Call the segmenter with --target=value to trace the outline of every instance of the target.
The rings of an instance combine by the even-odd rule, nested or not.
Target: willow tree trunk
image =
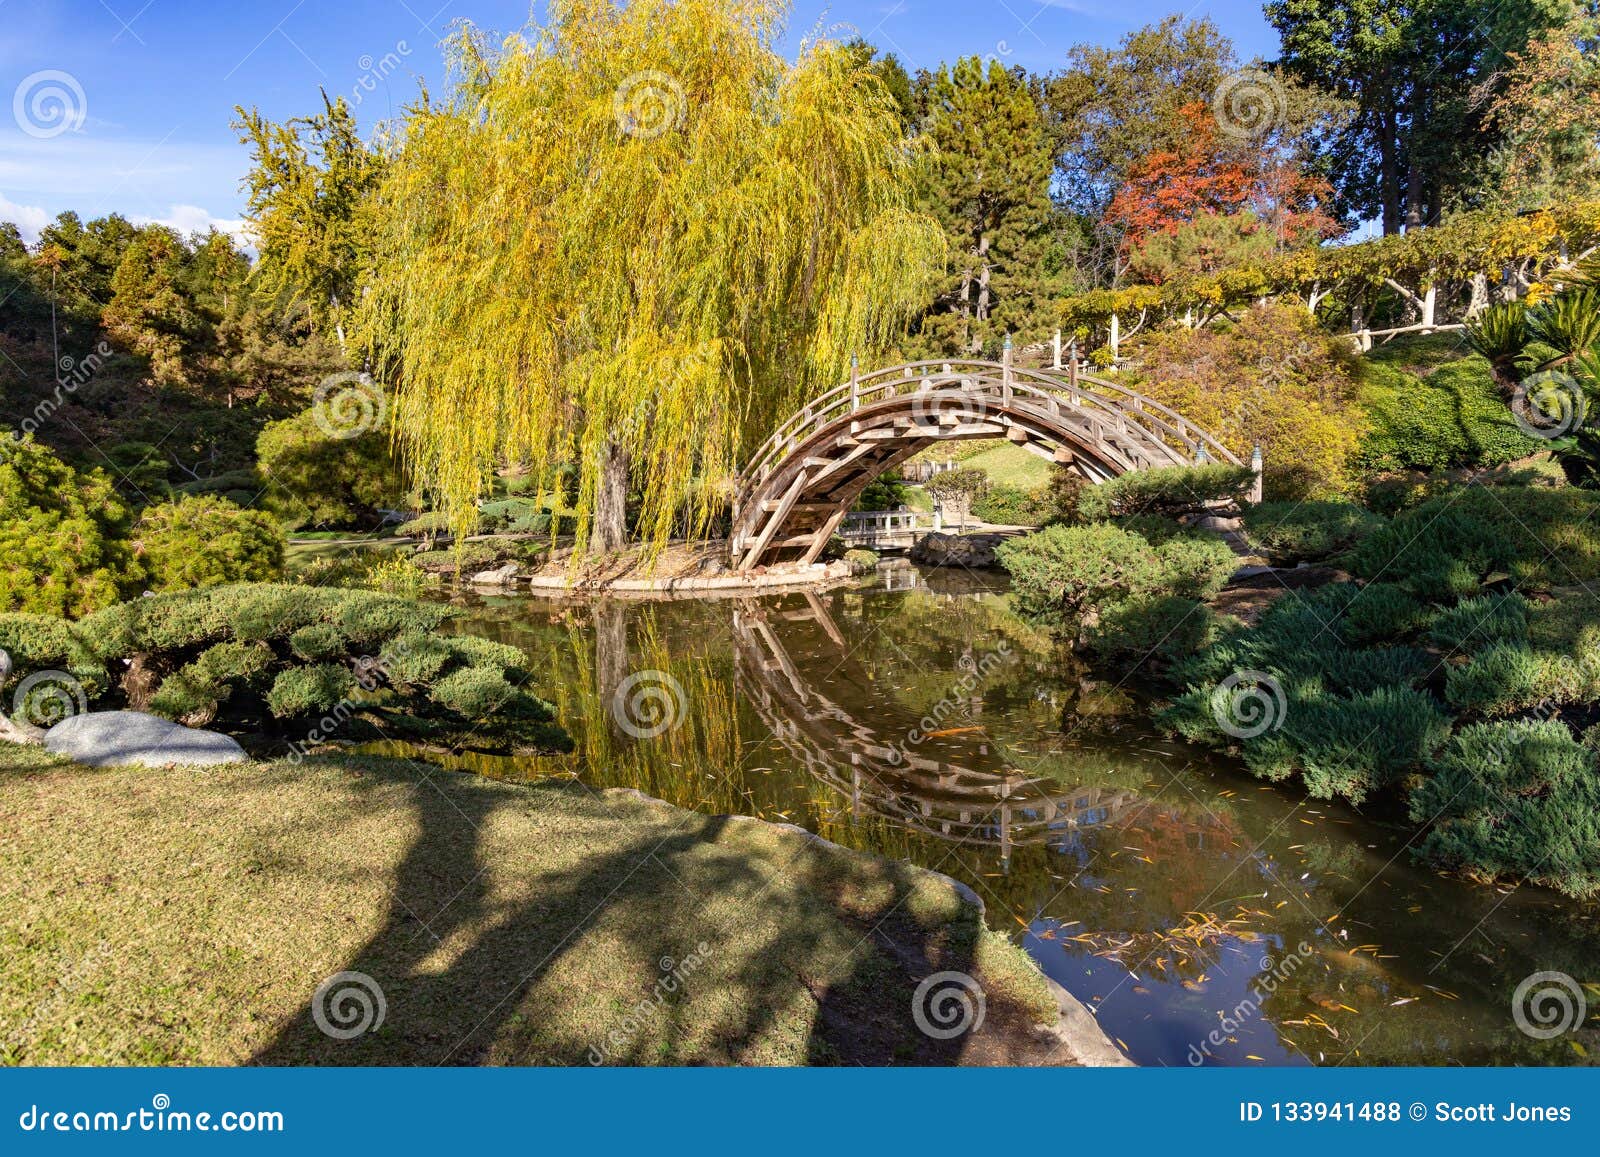
[[[598,482],[590,540],[590,553],[607,553],[619,551],[626,545],[626,505],[629,477],[629,464],[627,451],[614,441],[607,444]]]

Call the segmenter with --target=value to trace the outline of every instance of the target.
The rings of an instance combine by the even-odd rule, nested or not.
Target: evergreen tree
[[[923,207],[945,227],[955,269],[921,328],[923,336],[940,352],[975,352],[998,345],[1005,332],[1042,333],[1055,300],[1065,289],[1059,236],[1060,218],[1050,198],[1052,161],[1044,118],[1025,73],[971,56],[922,79],[918,95],[924,113],[920,131],[934,151],[922,192]]]
[[[371,262],[372,221],[371,203],[383,174],[383,159],[361,140],[356,121],[343,97],[331,100],[323,93],[324,112],[278,124],[268,121],[256,110],[237,109],[240,140],[251,149],[252,167],[246,178],[248,196],[246,216],[258,241],[259,261],[257,272],[264,290],[308,309],[319,331],[335,335],[342,348],[346,341],[346,318],[356,302],[360,281]]]
[[[1485,121],[1493,98],[1504,84],[1509,54],[1523,51],[1534,36],[1565,21],[1573,8],[1572,0],[1269,0],[1265,13],[1282,38],[1282,63],[1290,74],[1350,101],[1357,111],[1350,123],[1326,142],[1322,156],[1339,194],[1341,212],[1364,218],[1381,217],[1385,234],[1434,222],[1445,209],[1474,202],[1484,192],[1473,183],[1477,156],[1496,143]]]

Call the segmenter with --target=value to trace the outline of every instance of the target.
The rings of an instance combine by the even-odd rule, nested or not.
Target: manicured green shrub
[[[1492,573],[1505,573],[1519,589],[1541,589],[1600,578],[1600,493],[1571,488],[1493,487],[1468,486],[1439,496],[1401,515],[1365,539],[1352,554],[1352,569],[1359,575],[1402,582],[1423,598],[1471,597]]]
[[[1372,475],[1365,481],[1361,495],[1364,505],[1375,513],[1387,517],[1393,517],[1434,497],[1457,484],[1444,474],[1425,474],[1417,472]]]
[[[326,659],[343,653],[347,641],[342,631],[333,624],[318,622],[300,628],[289,635],[289,644],[294,655],[303,660],[312,661]]]
[[[1156,546],[1137,534],[1109,523],[1093,523],[1079,527],[1055,526],[1002,543],[997,552],[1001,565],[1010,572],[1019,608],[1027,614],[1063,623],[1075,623],[1125,600],[1167,595],[1203,600],[1215,594],[1237,567],[1237,558],[1222,540],[1210,535],[1180,535]]]
[[[1519,624],[1508,610],[1503,621],[1502,637],[1481,647],[1467,664],[1449,668],[1445,698],[1457,709],[1501,717],[1541,705],[1584,704],[1600,700],[1600,598],[1584,594],[1573,594],[1541,604],[1527,604]],[[1513,596],[1501,601],[1513,607]]]
[[[1321,799],[1343,798],[1358,803],[1416,771],[1449,736],[1449,721],[1430,695],[1408,687],[1387,685],[1345,695],[1333,694],[1317,676],[1277,678],[1275,672],[1265,691],[1269,725],[1254,733],[1254,728],[1227,730],[1223,722],[1254,723],[1256,717],[1240,714],[1226,683],[1189,687],[1160,718],[1163,725],[1190,740],[1217,746],[1238,745],[1251,773],[1275,782],[1298,774],[1310,794]]]
[[[438,634],[439,625],[453,613],[449,608],[371,592],[279,584],[238,584],[137,599],[96,613],[78,623],[47,628],[32,616],[0,615],[0,645],[13,642],[18,676],[71,661],[93,677],[84,680],[92,695],[117,700],[191,723],[210,721],[226,706],[228,717],[245,728],[262,728],[269,715],[284,727],[334,711],[351,736],[381,732],[445,738],[472,733],[504,745],[566,750],[571,741],[554,721],[553,708],[526,689],[525,658],[518,649],[475,637]]]
[[[1423,376],[1380,356],[1363,360],[1361,402],[1371,424],[1354,457],[1353,465],[1361,471],[1435,470],[1496,465],[1524,458],[1544,448],[1539,441],[1523,433],[1517,425],[1486,359],[1474,355],[1439,365]]]
[[[1369,536],[1350,554],[1351,571],[1368,579],[1398,582],[1421,598],[1445,601],[1474,596],[1505,556],[1505,543],[1496,540],[1493,530],[1466,511],[1447,508],[1435,511],[1432,502],[1407,513]],[[1426,508],[1431,517],[1419,515]]]
[[[879,556],[873,551],[862,549],[852,549],[845,552],[842,560],[849,565],[853,575],[864,575],[872,573],[876,570],[879,564]]]
[[[398,537],[417,538],[432,538],[449,534],[451,529],[447,513],[436,511],[427,511],[395,527],[394,532]]]
[[[336,393],[331,401],[288,419],[265,425],[257,441],[258,467],[269,483],[262,503],[288,524],[339,527],[367,527],[376,523],[379,509],[399,506],[404,501],[405,487],[387,435],[374,413],[370,422],[363,422],[360,415],[339,413],[340,397],[377,404],[377,393],[365,394],[353,381],[348,392]]]
[[[1096,623],[1085,632],[1084,648],[1100,659],[1121,666],[1153,659],[1166,665],[1206,645],[1217,631],[1217,616],[1209,607],[1190,598],[1168,595],[1135,597],[1107,607]]]
[[[1526,639],[1529,601],[1515,591],[1484,595],[1464,600],[1453,607],[1440,610],[1431,624],[1427,637],[1434,645],[1452,652],[1475,652],[1497,642],[1519,642]]]
[[[1402,644],[1428,620],[1428,610],[1404,593],[1351,583],[1333,583],[1314,590],[1289,592],[1266,609],[1253,627],[1239,624],[1222,631],[1209,647],[1184,659],[1171,674],[1180,685],[1215,685],[1237,670],[1263,671],[1281,678],[1321,679],[1334,692],[1356,692],[1380,683],[1409,685],[1428,668],[1425,654],[1405,644],[1353,650],[1351,645],[1379,641]]]
[[[1600,655],[1592,652],[1579,657],[1536,650],[1522,643],[1497,642],[1484,649],[1463,666],[1450,667],[1447,677],[1446,700],[1460,711],[1473,711],[1489,716],[1504,716],[1543,704],[1565,704],[1591,701],[1600,698]]]
[[[993,483],[974,505],[974,515],[985,523],[1012,526],[1040,526],[1054,515],[1055,502],[1048,488],[1029,490],[1014,485]]]
[[[533,534],[547,534],[550,530],[552,517],[548,507],[534,500],[516,497],[483,504],[479,509],[479,529],[484,533]]]
[[[280,577],[286,543],[282,528],[274,518],[261,512],[241,509],[220,497],[189,496],[145,508],[133,529],[133,547],[146,568],[150,588],[157,591],[179,590],[246,581],[266,581]]]
[[[1082,519],[1093,521],[1136,515],[1178,516],[1203,510],[1209,502],[1240,501],[1253,484],[1254,476],[1249,468],[1216,463],[1192,467],[1168,467],[1136,471],[1113,478],[1097,486],[1083,488],[1079,502]]]
[[[1159,570],[1158,578],[1152,592],[1203,601],[1215,596],[1239,567],[1239,558],[1225,542],[1212,534],[1192,533],[1179,535],[1153,546]]]
[[[1431,774],[1410,797],[1411,820],[1432,825],[1418,847],[1420,855],[1438,866],[1548,885],[1574,897],[1586,898],[1600,892],[1600,773],[1595,750],[1574,740],[1571,731],[1559,721],[1478,724],[1461,730],[1430,766]]]
[[[10,431],[0,430],[0,612],[19,611],[75,617],[111,604],[136,589],[144,574],[127,541],[128,511],[108,478],[100,471],[77,472],[29,435],[18,438]]]
[[[331,664],[315,664],[291,668],[278,673],[266,698],[267,706],[274,716],[281,719],[307,716],[331,710],[350,697],[357,687],[356,678],[347,667]]]
[[[911,501],[911,487],[907,485],[896,471],[888,471],[869,484],[856,501],[854,510],[866,512],[879,512],[895,510]]]
[[[447,549],[419,552],[410,556],[410,560],[415,566],[428,573],[449,576],[460,574],[468,575],[492,567],[501,557],[501,548],[482,542],[465,542]]]
[[[1242,512],[1243,529],[1250,544],[1280,566],[1327,560],[1348,550],[1384,523],[1382,518],[1352,503],[1307,501],[1302,503],[1265,503],[1245,507]]]
[[[1363,587],[1345,603],[1338,625],[1339,635],[1351,646],[1375,645],[1413,636],[1433,620],[1434,612],[1396,584],[1374,583]]]

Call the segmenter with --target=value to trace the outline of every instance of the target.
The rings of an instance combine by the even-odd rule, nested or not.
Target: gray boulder
[[[995,549],[1005,536],[986,534],[958,535],[934,532],[919,540],[911,550],[911,557],[915,562],[930,566],[957,566],[969,568],[988,568],[996,565]]]
[[[84,765],[97,767],[134,764],[152,767],[175,765],[205,766],[247,761],[246,753],[232,737],[216,732],[189,728],[154,715],[133,711],[89,712],[64,719],[44,733],[45,749]]]
[[[515,562],[508,562],[500,567],[476,573],[469,580],[471,584],[482,586],[506,586],[512,584],[520,568],[519,564]]]

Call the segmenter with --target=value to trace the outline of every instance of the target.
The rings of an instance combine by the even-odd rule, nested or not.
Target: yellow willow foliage
[[[741,456],[801,401],[843,380],[853,351],[869,362],[894,343],[943,270],[946,244],[936,223],[910,209],[918,154],[904,138],[888,92],[834,43],[814,42],[792,66],[775,49],[786,5],[766,0],[554,0],[550,22],[491,48],[469,30],[450,46],[454,86],[447,102],[411,110],[381,196],[385,233],[368,303],[368,340],[380,372],[395,386],[394,428],[403,456],[460,530],[470,529],[490,471],[501,462],[580,464],[579,541],[587,539],[607,454],[621,450],[643,495],[638,534],[658,551],[680,518],[701,533],[715,514]]]

